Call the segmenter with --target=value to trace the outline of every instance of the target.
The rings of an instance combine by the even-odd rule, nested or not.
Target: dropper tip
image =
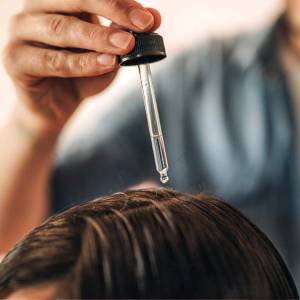
[[[164,184],[168,183],[169,182],[169,178],[167,174],[168,173],[163,173],[162,175],[161,173],[160,181]]]

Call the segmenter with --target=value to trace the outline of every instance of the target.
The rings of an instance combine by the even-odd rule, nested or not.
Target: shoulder
[[[163,98],[165,103],[179,104],[184,99],[194,99],[196,95],[202,94],[206,87],[210,90],[211,82],[216,86],[217,81],[223,81],[230,77],[233,72],[239,80],[239,74],[244,74],[250,65],[259,65],[259,52],[267,36],[268,30],[263,30],[253,33],[244,33],[229,37],[223,38],[212,38],[203,40],[186,50],[176,55],[171,55],[163,62],[157,65],[158,69],[155,75],[156,86],[159,98]]]
[[[235,61],[237,64],[248,59],[252,60],[259,57],[258,56],[263,47],[264,48],[266,43],[271,44],[275,42],[271,40],[274,39],[273,34],[274,30],[279,26],[281,26],[279,20],[278,22],[254,31],[250,30],[232,35],[219,37],[218,36],[197,42],[197,44],[186,51],[177,56],[177,60],[188,65],[197,65],[207,66],[217,58],[223,58],[225,62],[228,61]]]
[[[200,41],[188,49],[180,53],[170,57],[164,62],[160,64],[158,75],[159,79],[164,79],[172,74],[173,81],[180,80],[188,82],[198,81],[202,78],[205,78],[208,73],[215,71],[215,69],[225,68],[229,66],[233,66],[243,69],[259,60],[259,54],[270,34],[274,26],[270,26],[254,32],[244,32],[233,36],[225,37],[216,37]]]

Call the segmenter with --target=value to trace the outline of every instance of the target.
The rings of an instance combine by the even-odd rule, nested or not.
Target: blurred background
[[[182,0],[140,0],[145,6],[153,6],[161,11],[163,18],[163,24],[159,31],[165,37],[169,55],[170,57],[194,43],[209,36],[214,36],[233,35],[241,31],[254,31],[267,25],[274,20],[281,10],[283,4],[282,0],[187,0],[183,2]],[[95,105],[101,105],[104,111],[117,101],[124,92],[131,85],[138,83],[137,71],[135,67],[123,70],[114,84],[102,95],[90,100],[85,103],[80,111],[73,119],[73,125],[86,115],[90,113]],[[0,122],[4,121],[7,114],[13,106],[15,100],[14,89],[1,63],[0,68]],[[0,43],[1,51],[6,43],[10,17],[19,11],[22,5],[22,1],[18,0],[0,0]]]

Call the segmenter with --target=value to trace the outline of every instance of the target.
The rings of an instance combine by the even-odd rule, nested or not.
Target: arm
[[[0,182],[0,252],[4,252],[30,229],[38,225],[48,213],[48,207],[52,204],[48,202],[49,177],[56,140],[67,121],[85,98],[100,93],[110,85],[117,72],[117,55],[128,53],[134,47],[134,36],[120,28],[125,28],[139,32],[154,30],[159,26],[160,18],[157,11],[145,8],[133,0],[126,1],[118,0],[114,1],[104,0],[100,7],[97,1],[77,1],[43,0],[39,1],[27,0],[23,12],[12,18],[10,40],[5,52],[4,59],[5,66],[15,85],[18,98],[17,109],[12,115],[5,126],[0,131]],[[104,27],[100,24],[96,16],[106,17],[121,26]],[[84,51],[71,50],[76,48]]]
[[[22,118],[19,112],[15,111],[0,132],[1,147],[0,152],[0,221],[0,253],[4,253],[22,236],[29,230],[42,222],[48,212],[48,184],[54,149],[57,137],[57,133],[52,132],[46,133],[40,133],[28,127]]]

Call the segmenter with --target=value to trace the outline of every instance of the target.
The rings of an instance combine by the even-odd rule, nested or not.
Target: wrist
[[[23,136],[28,138],[34,143],[40,144],[42,142],[44,145],[46,141],[46,144],[52,143],[56,141],[63,128],[63,124],[56,124],[55,126],[49,122],[48,122],[42,117],[30,111],[25,107],[18,104],[15,108],[12,114],[12,121],[14,125],[18,132],[20,132]]]

